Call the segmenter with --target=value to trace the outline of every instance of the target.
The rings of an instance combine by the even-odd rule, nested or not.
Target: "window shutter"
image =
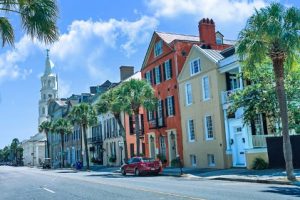
[[[230,79],[230,75],[227,71],[225,74],[226,78],[226,87],[227,91],[231,90]]]
[[[155,69],[154,67],[152,71],[153,75],[153,83],[155,86],[156,82],[156,77],[155,73]]]
[[[170,116],[169,115],[168,110],[168,98],[166,98],[165,101],[166,113],[166,117]]]
[[[164,107],[163,100],[160,100],[162,109],[162,117],[163,119],[165,115],[164,114]]]
[[[169,69],[170,73],[170,77],[172,78],[172,60],[170,58],[169,62],[169,66],[170,70]]]
[[[268,134],[267,122],[266,118],[266,114],[264,113],[262,113],[262,120],[264,135],[266,135]]]
[[[147,76],[145,75],[149,72],[146,72],[144,75],[144,79],[147,80]]]
[[[167,80],[166,79],[166,67],[165,63],[161,64],[163,65],[162,69],[163,75],[163,81]]]
[[[172,99],[173,115],[175,116],[175,112],[176,114],[175,109],[175,100],[173,95],[171,99]]]
[[[162,66],[160,64],[158,70],[159,68],[159,77],[160,81],[159,81],[161,84],[162,80]]]

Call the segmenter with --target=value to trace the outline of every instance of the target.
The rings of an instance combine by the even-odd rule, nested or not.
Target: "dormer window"
[[[219,45],[223,44],[223,37],[224,37],[219,31],[217,32],[216,33],[216,44]]]
[[[190,62],[190,72],[191,76],[196,74],[200,72],[201,70],[200,63],[200,59],[198,58],[196,59],[195,59]]]
[[[155,57],[156,57],[162,54],[163,53],[162,44],[162,40],[159,40],[159,41],[155,43],[154,52]]]

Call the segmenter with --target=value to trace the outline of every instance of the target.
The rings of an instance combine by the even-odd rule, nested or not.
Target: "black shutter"
[[[163,100],[159,100],[161,101],[162,113],[162,117],[163,119],[165,115],[164,114],[164,105]]]
[[[144,134],[144,116],[142,113],[140,116],[141,124],[140,130],[141,128],[141,134]]]
[[[254,120],[251,120],[250,125],[251,123],[251,129],[252,135],[256,135],[256,131],[255,122]]]
[[[153,83],[155,86],[156,82],[155,69],[154,67],[152,71],[153,75]]]
[[[168,98],[166,98],[165,101],[166,113],[166,117],[170,116],[169,115],[168,110]]]
[[[166,68],[165,70],[166,66],[164,62],[162,65],[163,65],[162,69],[163,77],[163,81],[167,80],[166,79]]]
[[[262,115],[262,119],[263,127],[264,135],[267,135],[268,133],[267,123],[266,119],[266,115],[264,112]]]
[[[172,60],[170,58],[169,62],[170,76],[172,79]]]
[[[231,90],[230,79],[230,75],[227,71],[225,74],[226,78],[226,87],[227,91]]]
[[[175,100],[173,95],[172,98],[172,102],[173,110],[173,114],[175,117]]]
[[[159,81],[161,84],[162,80],[162,68],[160,64],[158,70],[159,68],[159,77],[160,81]]]
[[[144,74],[144,78],[147,82],[147,76],[145,75],[149,72],[147,72]]]

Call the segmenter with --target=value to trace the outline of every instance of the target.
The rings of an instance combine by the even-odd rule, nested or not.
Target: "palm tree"
[[[20,143],[18,139],[19,138],[14,138],[12,141],[11,145],[10,146],[10,151],[12,152],[14,161],[15,161],[15,164],[17,164],[17,150]]]
[[[64,137],[67,133],[68,134],[72,133],[72,128],[73,128],[69,121],[63,118],[57,119],[59,120],[54,121],[52,128],[52,132],[59,133],[61,137],[61,159],[62,167],[64,167]]]
[[[52,127],[52,122],[50,121],[46,121],[42,122],[39,126],[39,132],[45,132],[46,138],[46,143],[47,155],[48,159],[50,157],[49,142],[48,136],[50,131]]]
[[[131,80],[124,82],[120,87],[121,92],[120,93],[124,106],[124,110],[130,115],[134,114],[135,120],[135,124],[136,144],[136,148],[137,156],[141,155],[140,154],[140,137],[139,116],[139,112],[141,107],[143,107],[148,110],[154,110],[157,103],[157,99],[154,95],[154,91],[152,87],[146,82],[142,80],[132,79]]]
[[[55,0],[4,0],[0,2],[0,9],[2,12],[0,19],[0,33],[2,41],[2,45],[3,47],[6,43],[12,46],[14,45],[15,36],[14,35],[14,29],[8,18],[3,16],[9,13],[19,15],[22,27],[28,35],[32,38],[36,37],[37,39],[46,43],[52,43],[57,40],[59,35],[58,30],[56,23],[58,16],[58,8]]]
[[[278,3],[271,3],[270,6],[255,11],[255,14],[248,19],[246,26],[239,34],[239,38],[237,52],[242,60],[246,71],[254,69],[267,60],[272,61],[274,74],[275,74],[276,86],[276,92],[278,100],[280,112],[280,116],[282,123],[283,149],[286,166],[287,178],[292,181],[296,180],[294,173],[293,164],[292,151],[289,133],[287,105],[286,95],[284,83],[284,65],[287,69],[291,68],[292,64],[299,53],[300,45],[299,31],[300,27],[300,13],[299,9],[294,7],[286,8]]]
[[[96,113],[92,106],[88,104],[84,103],[81,103],[81,104],[74,106],[72,110],[69,115],[69,117],[71,120],[73,124],[77,124],[80,125],[81,128],[84,141],[85,153],[87,168],[88,171],[89,169],[89,157],[87,143],[87,135],[86,131],[88,126],[92,126],[96,124],[97,122],[97,118]]]
[[[103,94],[101,96],[95,106],[96,109],[99,114],[104,114],[108,112],[111,112],[116,120],[119,126],[121,134],[123,138],[124,145],[125,163],[128,159],[128,151],[127,147],[126,134],[124,126],[122,123],[121,118],[121,114],[124,109],[124,105],[122,99],[122,95],[120,95],[120,88],[118,87],[119,88],[114,88],[109,90]]]

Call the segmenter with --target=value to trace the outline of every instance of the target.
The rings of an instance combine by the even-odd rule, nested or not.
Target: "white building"
[[[41,166],[41,163],[44,161],[45,155],[46,138],[44,134],[40,133],[39,133],[29,138],[31,139],[22,141],[22,143],[24,163],[25,166]]]

